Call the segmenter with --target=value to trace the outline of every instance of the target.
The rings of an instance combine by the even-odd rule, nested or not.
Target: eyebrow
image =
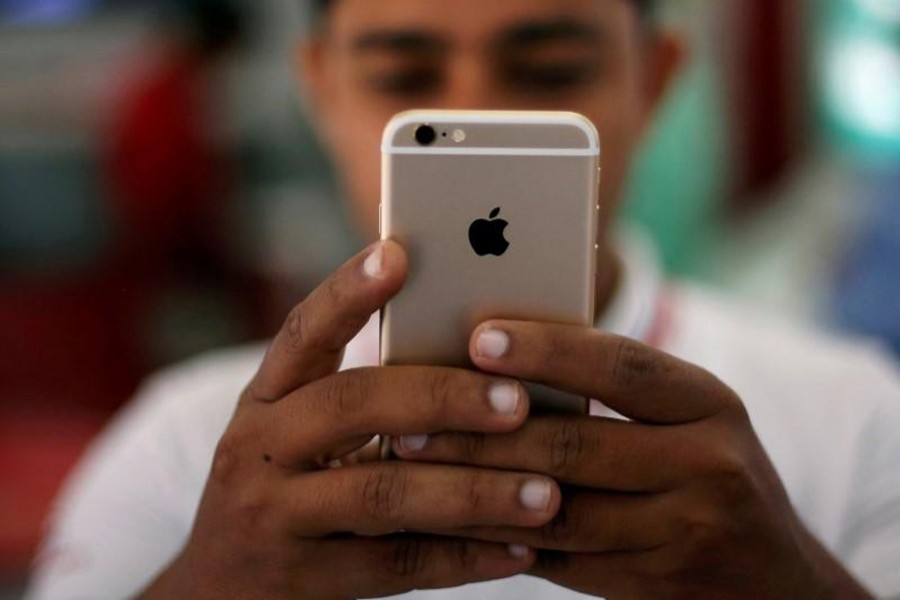
[[[520,24],[501,34],[494,45],[500,50],[517,50],[525,47],[557,42],[580,42],[599,44],[606,38],[605,33],[599,26],[572,19],[564,19],[538,21]],[[351,47],[354,51],[363,52],[378,50],[409,53],[435,53],[445,51],[450,47],[449,43],[438,36],[415,29],[385,29],[364,32],[351,41]]]
[[[353,40],[351,46],[355,51],[362,52],[376,50],[384,50],[398,52],[413,52],[422,53],[443,51],[448,47],[447,43],[435,36],[416,30],[374,30],[361,34]]]
[[[602,42],[606,37],[605,32],[597,25],[571,19],[560,19],[549,21],[540,21],[522,24],[514,27],[502,35],[498,41],[497,46],[502,49],[518,48],[556,42],[585,42],[595,44]]]

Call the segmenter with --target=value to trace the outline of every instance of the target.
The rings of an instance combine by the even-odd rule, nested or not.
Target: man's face
[[[662,86],[659,45],[642,25],[637,11],[630,0],[385,0],[338,0],[321,38],[307,50],[307,72],[319,124],[366,237],[376,238],[380,197],[380,145],[383,128],[395,113],[415,108],[565,110],[583,113],[596,124],[602,138],[603,183],[600,194],[608,216],[615,212],[630,158]]]

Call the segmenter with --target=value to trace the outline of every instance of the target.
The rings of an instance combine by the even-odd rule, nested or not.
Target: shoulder
[[[190,530],[217,442],[226,428],[242,390],[259,365],[264,351],[262,347],[250,347],[207,355],[154,376],[93,445],[65,487],[52,520],[50,531],[37,561],[31,598],[112,598],[133,596],[180,550]]]
[[[166,447],[161,453],[175,457],[180,461],[191,459],[191,465],[205,473],[215,445],[226,427],[236,407],[240,394],[260,365],[266,348],[260,346],[248,346],[204,355],[163,371],[148,379],[132,402],[114,421],[99,444],[101,453],[105,444],[116,444],[116,440],[124,437],[132,441],[146,439],[149,444]]]
[[[673,326],[664,350],[708,370],[737,392],[746,406],[757,433],[766,448],[800,514],[830,547],[837,549],[850,539],[856,519],[888,501],[900,510],[900,472],[891,464],[900,461],[900,373],[895,358],[879,344],[864,338],[844,337],[794,323],[700,287],[684,286],[675,288]]]
[[[752,392],[757,389],[782,395],[794,392],[806,397],[814,390],[822,390],[825,396],[820,400],[845,399],[848,393],[865,389],[871,402],[861,399],[853,403],[855,412],[873,408],[884,401],[883,394],[891,395],[900,392],[900,372],[896,361],[883,345],[871,339],[829,332],[776,315],[699,286],[679,286],[673,293],[676,314],[667,350],[707,368]]]
[[[223,413],[228,417],[236,405],[237,397],[259,367],[264,356],[265,345],[253,345],[208,353],[157,373],[146,381],[130,409],[139,412],[143,410],[160,413],[176,412],[184,416],[200,413],[209,416]]]
[[[217,443],[232,417],[241,393],[260,365],[265,351],[264,346],[248,346],[206,354],[160,372],[148,380],[128,407],[116,418],[95,448],[96,460],[122,460],[130,454],[146,459],[151,456],[160,466],[168,466],[187,497],[199,497]]]

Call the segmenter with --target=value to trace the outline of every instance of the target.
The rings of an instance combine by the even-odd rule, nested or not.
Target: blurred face
[[[614,213],[630,160],[644,127],[676,63],[673,40],[646,30],[630,0],[381,0],[338,0],[321,36],[307,47],[304,59],[318,125],[335,163],[364,234],[372,240],[377,236],[380,195],[380,145],[383,128],[395,113],[414,108],[564,110],[583,113],[597,125],[603,145],[603,182],[600,193],[608,217]]]

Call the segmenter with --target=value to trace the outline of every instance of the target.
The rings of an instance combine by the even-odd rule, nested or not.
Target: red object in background
[[[167,51],[160,61],[135,78],[123,94],[119,112],[115,117],[107,162],[107,173],[113,205],[120,222],[123,242],[130,251],[128,258],[148,266],[157,261],[164,263],[173,246],[207,239],[225,189],[225,161],[213,141],[211,110],[212,94],[207,81],[209,65],[200,58],[185,52]]]
[[[4,332],[0,347],[0,575],[14,580],[23,576],[41,537],[44,521],[58,488],[104,421],[127,399],[152,367],[142,335],[148,312],[169,285],[215,286],[225,294],[246,291],[248,282],[229,269],[215,232],[226,191],[224,173],[228,167],[212,141],[206,67],[201,60],[172,50],[153,67],[140,73],[125,90],[113,117],[105,168],[116,237],[105,257],[73,274],[7,279],[0,288],[0,326]]]
[[[755,186],[764,186],[772,183],[779,177],[790,155],[789,119],[786,102],[787,94],[787,3],[783,0],[755,0],[745,5],[750,13],[748,39],[743,64],[745,68],[739,69],[747,78],[746,86],[753,92],[745,96],[746,104],[742,118],[745,143],[745,174],[749,183]]]
[[[217,281],[226,292],[235,282],[217,261],[214,237],[225,189],[214,173],[224,170],[205,121],[202,69],[195,60],[173,53],[137,78],[123,94],[112,129],[105,171],[111,192],[106,199],[116,220],[114,242],[96,263],[65,274],[8,277],[0,282],[0,324],[4,333],[0,346],[0,396],[5,404],[37,410],[48,407],[112,411],[125,402],[152,367],[142,345],[146,314],[161,291],[174,282]]]
[[[0,325],[3,331],[0,353],[0,527],[0,580],[17,583],[24,577],[41,538],[52,503],[68,472],[114,410],[131,396],[142,375],[129,335],[127,303],[120,297],[124,290],[108,278],[91,278],[83,281],[45,282],[19,282],[0,293]]]
[[[16,580],[28,571],[29,564],[35,553],[45,521],[64,478],[80,457],[90,441],[102,427],[105,417],[101,414],[82,412],[57,412],[21,414],[5,410],[0,413],[0,533],[0,576],[5,580]]]
[[[800,153],[808,137],[808,124],[802,115],[808,93],[803,68],[806,43],[802,3],[795,0],[735,0],[724,4],[719,10],[724,12],[721,16],[728,25],[722,29],[727,32],[719,42],[726,49],[725,77],[728,82],[732,119],[735,136],[738,179],[735,192],[737,202],[744,206],[766,198],[758,193],[778,183],[790,168],[792,162]]]
[[[108,274],[69,281],[17,281],[0,292],[0,326],[4,332],[0,348],[0,395],[4,405],[34,411],[57,410],[73,411],[78,409],[111,413],[133,393],[144,373],[134,347],[128,291]]]

